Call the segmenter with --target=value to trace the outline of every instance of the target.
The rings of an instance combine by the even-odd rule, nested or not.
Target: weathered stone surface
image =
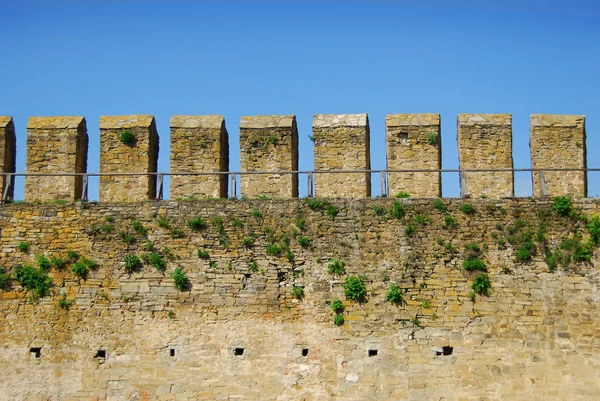
[[[457,135],[460,169],[513,169],[512,146],[512,116],[508,114],[459,114]],[[506,172],[466,172],[468,194],[473,197],[484,197],[495,198],[512,197],[514,193],[514,174],[511,170]]]
[[[337,170],[370,170],[370,145],[369,138],[370,134],[367,114],[316,114],[313,121],[314,155],[314,167],[316,171]],[[317,173],[314,178],[315,182],[315,196],[327,198],[362,198],[369,197],[371,193],[371,178],[370,173]]]
[[[87,168],[88,137],[85,118],[81,117],[29,117],[27,128],[27,148],[26,173],[85,173]],[[74,200],[82,198],[82,176],[28,176],[25,181],[25,200],[51,201],[56,200]]]
[[[153,115],[133,115],[129,116],[101,116],[100,121],[100,173],[151,173],[157,171],[157,165],[159,145],[159,139]],[[100,201],[138,201],[156,198],[156,187],[157,179],[156,175],[141,175],[139,176],[102,176],[100,180]],[[133,134],[134,140],[131,144],[123,143],[120,138],[124,131],[128,131]]]
[[[171,131],[170,135],[171,151],[171,161],[170,165],[172,173],[185,172],[202,172],[229,171],[229,156],[228,133],[226,129],[224,117],[219,115],[209,115],[207,116],[172,116],[171,121]],[[171,199],[191,197],[204,198],[208,197],[215,198],[226,198],[228,187],[228,175],[181,176],[171,175],[170,188]]]
[[[245,116],[240,119],[240,136],[241,194],[246,197],[253,198],[260,196],[266,196],[270,198],[289,198],[298,196],[298,174],[243,174],[244,171],[298,171],[298,133],[295,115],[287,115],[285,116]]]
[[[587,168],[586,153],[586,143],[585,116],[533,114],[530,119],[530,147],[532,163],[532,168]],[[587,197],[587,175],[585,171],[545,171],[545,182],[548,195],[553,196],[569,194],[575,197]],[[541,196],[539,172],[533,172],[533,182],[534,196]]]
[[[12,117],[6,116],[0,116],[0,172],[5,173],[11,173],[15,172],[16,148],[16,139],[14,123]],[[7,194],[7,199],[12,199],[14,192],[14,177],[2,176],[0,179],[0,197],[4,194],[7,186],[10,183]]]
[[[441,145],[440,114],[392,114],[386,116],[386,129],[387,163],[389,170],[414,169],[441,169]],[[441,197],[441,173],[388,173],[388,179],[389,195],[393,196],[400,192],[407,192],[414,198],[430,198]]]
[[[576,263],[551,271],[545,260],[544,249],[557,251],[562,241],[580,231],[585,242],[590,236],[582,220],[558,217],[548,200],[443,200],[448,212],[458,225],[450,231],[444,224],[444,214],[427,199],[330,200],[340,211],[334,220],[300,200],[151,202],[51,205],[11,204],[0,207],[0,258],[4,272],[11,275],[16,264],[36,264],[36,254],[64,258],[70,249],[100,264],[81,281],[71,274],[72,263],[49,272],[54,285],[47,296],[32,305],[28,293],[15,281],[0,291],[0,400],[199,400],[203,399],[290,400],[536,400],[594,400],[600,397],[600,373],[598,287],[600,280],[597,248],[589,263]],[[524,221],[537,231],[544,224],[546,241],[538,244],[530,263],[516,262],[517,247],[504,239]],[[492,286],[489,296],[470,298],[476,273],[460,269],[471,243],[479,244]],[[149,240],[158,253],[169,254],[165,274],[146,264],[130,274],[124,270],[124,256],[146,254]],[[363,275],[367,294],[362,304],[345,299],[342,283],[348,276]],[[180,265],[192,283],[188,291],[176,292],[169,274]],[[587,216],[600,211],[599,199],[575,199],[574,206]],[[335,297],[343,300],[345,325],[334,326],[330,303]],[[294,260],[266,253],[268,244],[287,244]],[[385,299],[391,284],[400,286],[405,301],[394,305]],[[341,278],[327,272],[330,258],[342,259],[346,272]],[[192,231],[185,222],[192,216],[202,217],[209,226],[200,232]],[[430,220],[408,238],[404,232],[419,214]],[[405,219],[395,219],[389,214],[394,202],[402,202]],[[133,231],[130,219],[137,219],[147,230],[146,237]],[[311,242],[305,249],[289,233],[292,228]],[[67,311],[56,306],[63,293],[73,303]],[[120,231],[135,235],[136,241],[129,245],[120,240]],[[458,211],[467,202],[476,208],[473,217]],[[301,301],[291,294],[294,285],[305,288]],[[17,251],[19,241],[30,242],[29,252]],[[199,259],[197,248],[207,249],[211,259]],[[30,352],[30,347],[41,347],[40,359]],[[253,247],[243,246],[246,237],[254,238]],[[94,358],[98,350],[105,350],[106,358]],[[234,348],[243,348],[242,355],[235,355]],[[252,211],[262,212],[259,220]]]

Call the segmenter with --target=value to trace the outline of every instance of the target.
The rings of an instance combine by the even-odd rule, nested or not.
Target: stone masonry
[[[170,167],[172,173],[187,172],[202,172],[229,171],[229,156],[228,133],[226,129],[224,117],[219,115],[209,115],[207,116],[173,116],[170,123],[171,127],[170,137],[171,149],[171,158]],[[171,174],[170,189],[171,199],[192,197],[203,198],[228,198],[228,175],[179,176]]]
[[[457,134],[460,168],[469,169],[490,169],[513,168],[512,147],[512,116],[508,114],[458,114]],[[472,197],[480,197],[497,198],[512,197],[514,193],[514,176],[513,171],[507,172],[466,172],[466,179],[468,194]]]
[[[286,116],[245,116],[240,119],[240,159],[241,171],[298,171],[298,133],[295,115]],[[241,194],[246,197],[253,198],[260,196],[266,196],[270,198],[290,198],[298,196],[298,174],[241,174]]]
[[[27,146],[26,173],[86,173],[87,167],[88,137],[85,118],[81,117],[29,117],[27,128]],[[25,201],[33,201],[76,200],[82,197],[82,176],[28,176],[25,181]]]
[[[339,401],[378,400],[437,401],[586,401],[600,399],[600,295],[600,247],[592,246],[590,260],[551,265],[547,252],[570,252],[560,245],[569,239],[586,243],[591,237],[583,215],[589,219],[600,212],[600,199],[574,199],[573,206],[579,217],[562,217],[552,210],[550,199],[444,199],[442,209],[428,199],[330,199],[330,205],[339,211],[332,220],[323,209],[313,209],[303,200],[214,200],[120,203],[10,204],[0,206],[0,401],[77,401],[324,400]],[[63,262],[46,268],[51,284],[48,295],[37,299],[13,277],[18,266],[38,266],[44,257]],[[535,248],[530,261],[518,261],[519,238],[532,230],[546,238],[531,245]],[[365,295],[360,303],[348,299],[343,284],[351,278],[361,277]],[[97,264],[82,279],[73,275],[74,253]],[[178,292],[170,275],[181,267],[189,280],[189,286]],[[477,254],[487,273],[465,270],[463,262]],[[487,276],[491,286],[487,295],[472,294],[475,281]],[[335,325],[331,306],[336,297],[342,304],[343,325]],[[203,230],[195,231],[186,224],[192,216],[206,222]],[[332,258],[343,262],[343,271],[336,275],[329,272]],[[127,271],[126,261],[136,254],[144,263]],[[388,293],[396,286],[403,299],[389,303]],[[165,263],[160,269],[153,266],[149,254]],[[123,242],[120,232],[135,236],[135,242]],[[460,210],[467,203],[477,212],[469,215]],[[451,230],[446,224],[448,215],[455,221]],[[270,251],[275,246],[287,249],[279,254]],[[145,228],[135,231],[132,220]]]
[[[367,114],[316,114],[313,121],[314,157],[314,170],[370,170],[370,135],[368,118]],[[371,193],[371,178],[370,173],[326,173],[324,174],[315,174],[315,196],[327,198],[362,198],[369,197]]]
[[[15,173],[16,139],[14,123],[12,117],[4,116],[0,116],[0,172],[5,173]],[[9,182],[10,186],[7,193],[7,198],[12,200],[14,192],[14,175],[10,179],[6,176],[2,176],[0,179],[0,198],[4,193]]]
[[[561,115],[533,114],[530,119],[530,144],[532,168],[586,168],[586,143],[585,116]],[[553,196],[569,194],[575,197],[587,197],[587,175],[585,171],[545,171],[545,183],[548,195]],[[534,196],[541,196],[539,172],[533,172],[533,182]]]
[[[156,172],[159,146],[159,140],[154,117],[150,115],[133,115],[129,116],[102,116],[100,120],[100,173],[139,173]],[[118,202],[147,200],[156,198],[156,187],[157,179],[156,175],[142,176],[102,176],[100,180],[100,200]],[[131,143],[125,143],[126,134],[132,139]]]
[[[441,147],[440,114],[392,114],[386,116],[386,131],[387,165],[389,170],[414,169],[441,169]],[[416,172],[414,173],[388,173],[388,179],[389,195],[393,196],[400,192],[407,192],[414,198],[432,198],[441,197],[441,172],[427,173]]]

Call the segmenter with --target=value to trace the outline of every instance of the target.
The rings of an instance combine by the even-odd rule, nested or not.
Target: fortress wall
[[[530,120],[530,143],[532,168],[587,168],[586,149],[585,116],[533,114]],[[570,194],[575,197],[587,197],[587,172],[573,171],[569,172],[561,171],[545,171],[545,182],[548,195],[552,196]],[[533,180],[534,196],[541,196],[539,172],[533,172]]]
[[[131,116],[102,116],[100,120],[100,173],[137,173],[156,172],[159,146],[159,139],[153,115],[133,115]],[[137,201],[156,198],[157,177],[153,175],[148,176],[142,175],[140,176],[102,176],[100,180],[100,201],[118,202],[127,201]]]
[[[27,127],[27,150],[26,173],[85,173],[87,169],[88,138],[85,118],[81,117],[66,117],[30,117]],[[62,200],[66,201],[80,199],[82,195],[82,176],[28,176],[25,181],[25,201],[49,201]]]
[[[298,174],[263,174],[255,175],[242,173],[257,171],[298,171],[298,132],[295,115],[287,116],[246,116],[241,118],[240,129],[241,192],[243,196],[250,198],[265,196],[269,198],[289,198],[298,197]]]
[[[172,172],[200,172],[229,171],[229,155],[228,134],[223,116],[172,116],[171,121],[171,129],[170,136],[171,154],[170,167]],[[180,176],[172,175],[171,180],[170,194],[172,199],[191,197],[206,198],[228,198],[228,175],[222,175]]]
[[[513,169],[512,146],[512,116],[508,114],[459,114],[458,119],[458,126],[457,135],[460,167],[467,169]],[[514,174],[511,170],[506,172],[466,172],[468,194],[475,197],[501,198],[514,196]]]
[[[392,114],[386,116],[387,168],[391,170],[398,169],[441,169],[441,141],[440,114]],[[406,192],[416,198],[430,198],[441,197],[441,173],[437,172],[427,173],[388,173],[389,194],[393,196],[401,192]]]
[[[202,201],[44,205],[11,204],[0,207],[0,257],[4,274],[12,274],[17,264],[35,264],[38,255],[66,258],[68,249],[99,263],[83,280],[72,275],[72,263],[48,270],[53,283],[48,296],[30,304],[30,294],[14,281],[0,291],[0,400],[200,400],[204,399],[435,400],[586,400],[599,398],[598,285],[598,250],[588,261],[550,268],[545,251],[560,252],[560,244],[580,231],[583,244],[590,238],[583,219],[557,216],[548,200],[443,200],[445,210],[427,199],[328,200],[338,212],[333,219],[322,209],[301,200]],[[489,296],[469,295],[477,273],[462,269],[464,260],[470,256],[467,245],[477,243],[492,285]],[[129,274],[125,269],[126,255],[162,254],[168,262],[163,274],[147,262]],[[367,290],[363,303],[346,300],[343,283],[349,276],[362,276]],[[529,230],[538,232],[531,261],[519,262],[515,256],[521,245],[513,240]],[[587,217],[599,212],[598,200],[575,200],[575,209]],[[190,280],[189,289],[180,293],[169,276],[179,266]],[[329,303],[336,297],[343,301],[345,324],[336,327]],[[393,283],[404,293],[404,301],[394,305],[385,299]],[[328,267],[332,258],[343,260],[345,273],[333,276]],[[192,217],[201,217],[205,224],[195,232],[187,224]],[[57,306],[63,294],[71,305],[68,311]],[[474,207],[472,216],[459,210],[466,203]],[[121,231],[135,237],[133,242],[124,243]],[[303,297],[295,298],[293,287],[303,287]],[[135,230],[133,220],[145,227],[145,233]],[[18,249],[20,241],[30,244],[26,251]],[[208,259],[198,257],[198,249],[208,252]],[[446,215],[453,218],[456,226],[448,226]]]

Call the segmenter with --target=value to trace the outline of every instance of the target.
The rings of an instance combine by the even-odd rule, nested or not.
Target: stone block
[[[12,117],[6,116],[0,116],[0,173],[15,173],[16,147],[16,139],[14,123]],[[10,182],[7,194],[8,199],[12,199],[14,194],[14,177],[2,176],[0,179],[0,198],[4,193]]]
[[[392,170],[413,169],[441,169],[441,145],[440,114],[392,114],[386,116],[386,131],[387,161],[388,169]],[[428,198],[441,197],[441,172],[412,172],[410,173],[388,173],[388,179],[389,195],[393,196],[400,192],[407,192],[414,198]]]
[[[240,163],[242,172],[263,171],[298,171],[298,133],[295,115],[286,116],[246,116],[241,118],[240,125]],[[263,195],[272,198],[289,198],[298,196],[298,174],[241,174],[241,195],[253,198]]]
[[[159,145],[159,140],[154,117],[150,115],[133,115],[129,116],[101,116],[100,121],[100,173],[152,173],[157,171],[157,164]],[[100,201],[111,201],[115,202],[128,201],[140,201],[156,198],[157,175],[140,175],[138,176],[102,176],[100,180]]]
[[[586,153],[586,143],[585,116],[565,115],[533,114],[530,118],[530,145],[532,168],[536,169],[545,168],[587,168]],[[568,194],[577,197],[587,197],[587,175],[585,171],[544,171],[545,184],[548,196],[564,195]],[[541,196],[539,172],[532,173],[534,196]]]
[[[513,169],[512,146],[512,114],[458,114],[457,134],[460,169]],[[504,172],[466,172],[468,194],[475,198],[484,196],[490,198],[501,198],[514,196],[514,174],[511,170]]]
[[[26,173],[87,173],[88,138],[85,117],[72,117],[60,116],[58,117],[31,117],[28,122],[27,129],[27,146]],[[28,176],[25,181],[25,201],[35,200],[44,201],[63,200],[70,201],[80,199],[82,195],[83,176]]]
[[[213,172],[218,171],[225,172],[229,171],[229,154],[228,133],[226,129],[224,117],[219,115],[209,115],[205,116],[172,116],[170,126],[171,160],[170,167],[172,173],[187,172]],[[228,175],[215,175],[183,176],[171,175],[170,188],[170,198],[174,199],[190,197],[205,198],[227,198],[228,184]]]
[[[316,171],[339,170],[370,170],[370,135],[368,118],[367,114],[319,114],[314,116],[313,123],[314,153],[314,167]],[[361,173],[316,173],[314,178],[315,182],[315,196],[327,198],[360,198],[371,197],[371,178],[370,173]]]

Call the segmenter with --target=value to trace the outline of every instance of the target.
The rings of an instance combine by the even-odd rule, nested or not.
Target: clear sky
[[[90,143],[88,171],[99,172],[99,119],[101,115],[155,114],[160,138],[159,171],[169,171],[169,120],[172,115],[224,114],[230,137],[231,170],[239,171],[239,120],[242,115],[297,114],[300,137],[300,169],[313,169],[313,148],[309,138],[314,113],[368,113],[371,126],[372,169],[385,169],[385,114],[431,112],[442,115],[443,168],[457,168],[456,119],[458,113],[512,113],[514,167],[529,168],[529,115],[533,113],[586,114],[589,167],[600,167],[596,152],[600,147],[600,0],[481,0],[249,1],[27,1],[0,0],[0,34],[1,62],[0,115],[13,115],[17,132],[17,171],[25,172],[26,127],[28,116],[79,115],[86,117]],[[518,173],[515,178],[517,196],[531,195],[530,173]],[[443,196],[459,196],[458,175],[448,174],[443,179]],[[589,196],[600,196],[600,173],[589,173]],[[23,198],[23,184],[19,179],[15,198]],[[99,198],[96,184],[90,187],[90,199]],[[305,179],[301,179],[301,195],[306,193]],[[374,195],[379,194],[378,179],[374,181]]]

